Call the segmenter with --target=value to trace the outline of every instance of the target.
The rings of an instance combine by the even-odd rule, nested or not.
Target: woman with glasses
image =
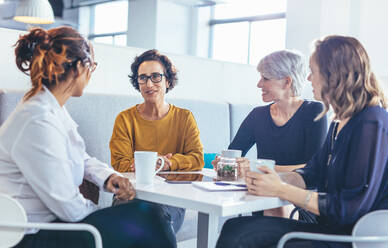
[[[134,88],[140,92],[145,102],[136,105],[120,113],[117,117],[114,126],[110,144],[112,167],[119,172],[132,172],[135,170],[134,157],[134,151],[155,151],[164,158],[164,166],[161,170],[168,171],[189,171],[200,170],[204,167],[203,148],[200,139],[197,125],[193,115],[190,111],[170,104],[165,101],[165,95],[177,85],[177,71],[167,56],[161,54],[156,50],[149,50],[137,57],[135,59],[131,66],[132,73],[129,77]],[[176,234],[182,224],[185,212],[184,209],[161,205],[167,219],[171,224]]]
[[[88,155],[85,150],[85,143],[78,133],[76,124],[67,111],[64,105],[70,97],[81,97],[97,64],[94,59],[92,46],[75,30],[69,27],[60,27],[54,29],[46,30],[39,28],[34,29],[19,38],[15,45],[16,64],[19,69],[30,76],[32,87],[25,95],[14,111],[0,128],[0,192],[10,195],[21,203],[27,213],[29,222],[79,222],[91,224],[97,228],[101,234],[104,247],[176,247],[176,241],[170,227],[165,220],[160,210],[154,207],[145,207],[143,203],[133,202],[114,207],[99,210],[97,205],[80,195],[79,187],[84,178],[98,185],[100,189],[115,193],[117,198],[124,202],[132,200],[136,193],[128,179],[112,169],[106,164]],[[42,248],[51,247],[95,247],[90,233],[74,231],[65,232],[61,231],[29,229],[21,242],[16,247]]]
[[[355,224],[361,217],[370,212],[388,208],[388,125],[387,100],[371,68],[367,52],[356,38],[334,35],[315,42],[315,50],[309,59],[311,72],[308,78],[312,85],[315,99],[323,101],[325,108],[317,118],[321,118],[331,106],[334,112],[334,120],[331,124],[324,144],[305,167],[292,172],[286,172],[280,176],[273,171],[265,167],[260,168],[264,174],[248,172],[246,181],[249,192],[254,195],[276,197],[290,202],[319,216],[317,223],[307,223],[289,219],[270,217],[246,217],[227,221],[223,227],[216,247],[222,248],[241,247],[274,248],[283,235],[292,231],[350,235]],[[317,241],[292,240],[284,246],[288,248],[309,247],[352,247],[352,244]]]

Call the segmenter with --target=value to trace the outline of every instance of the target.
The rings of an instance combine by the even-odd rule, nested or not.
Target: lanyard
[[[327,162],[327,166],[329,166],[332,158],[332,156],[334,152],[334,144],[336,137],[339,124],[339,122],[336,122],[334,127],[334,129],[332,133],[331,140],[330,149]]]
[[[327,166],[329,166],[331,162],[334,151],[334,144],[336,137],[338,129],[339,123],[340,122],[336,122],[333,129],[334,129],[331,136],[331,141],[329,153],[327,162]],[[328,175],[326,175],[326,179],[325,188],[327,192],[328,186]]]

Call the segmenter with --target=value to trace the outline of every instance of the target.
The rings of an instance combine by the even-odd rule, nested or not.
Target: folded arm
[[[116,120],[114,126],[112,136],[110,141],[111,161],[112,166],[116,171],[121,172],[129,172],[134,171],[134,159],[133,155],[134,153],[132,139],[129,132],[124,123],[123,116],[119,115]]]
[[[193,115],[190,113],[188,116],[185,127],[184,136],[184,144],[183,153],[176,153],[172,155],[171,160],[171,171],[178,170],[187,171],[200,170],[204,167],[204,159],[203,148],[202,144],[200,140],[200,133]]]

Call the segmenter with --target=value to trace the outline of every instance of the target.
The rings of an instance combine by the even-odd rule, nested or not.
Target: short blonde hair
[[[260,60],[257,69],[261,74],[267,78],[272,79],[282,79],[287,77],[291,77],[292,81],[291,85],[291,89],[294,96],[300,96],[307,77],[307,69],[306,62],[304,56],[300,52],[289,50],[281,50],[269,54]]]
[[[325,107],[323,111],[317,118],[320,118],[327,113],[330,104],[335,112],[334,118],[339,120],[351,117],[358,113],[368,106],[373,106],[380,105],[386,109],[387,107],[387,101],[376,77],[370,67],[369,57],[365,49],[357,39],[350,37],[334,35],[315,42],[315,50],[312,55],[312,59],[316,62],[320,73],[324,80],[321,92],[321,97]]]

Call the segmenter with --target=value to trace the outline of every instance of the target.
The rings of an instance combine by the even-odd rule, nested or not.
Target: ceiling
[[[242,1],[240,0],[166,0],[164,1],[169,1],[185,5],[213,5],[213,4],[229,2],[236,1]],[[73,6],[84,5],[88,5],[97,3],[102,2],[106,2],[110,0],[64,0],[66,1],[73,2]],[[128,0],[131,1],[140,1],[138,0]],[[116,0],[111,0],[114,1]]]
[[[168,1],[172,1],[183,4],[188,5],[194,5],[211,4],[215,4],[229,2],[233,2],[242,1],[240,0],[166,0]],[[65,2],[65,5],[71,5],[71,3],[76,6],[81,5],[85,5],[93,4],[101,2],[106,2],[110,0],[48,0],[53,5],[57,5],[56,1],[63,5],[63,2]],[[0,3],[5,2],[18,2],[22,0],[0,0]],[[139,1],[137,0],[128,0],[131,1]],[[117,1],[115,0],[111,0],[112,1]]]

